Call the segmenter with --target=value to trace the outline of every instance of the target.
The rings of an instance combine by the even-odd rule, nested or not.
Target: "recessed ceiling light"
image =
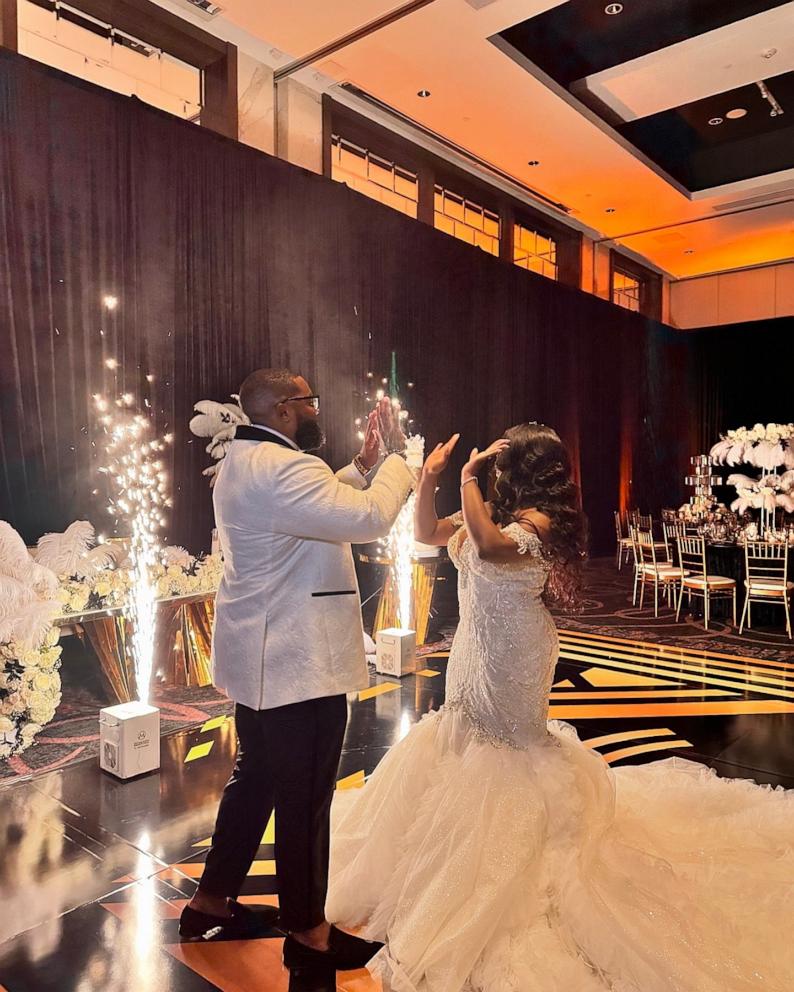
[[[431,95],[430,91],[426,89],[421,89],[423,90],[418,91],[417,96],[421,98],[427,98],[431,96]]]
[[[623,10],[623,4],[618,2],[613,2],[608,4],[605,8],[605,13],[609,15],[616,15],[620,14]]]
[[[690,255],[694,253],[694,249],[686,249],[683,254]]]
[[[609,207],[611,208],[606,208],[605,211],[607,213],[613,213],[615,212],[615,208]]]
[[[724,122],[722,117],[714,117],[708,120],[708,125],[715,126],[720,125]]]
[[[726,118],[733,120],[740,119],[747,115],[748,111],[744,108],[734,108],[726,113]]]
[[[540,164],[539,160],[531,160],[526,163],[530,166],[537,166]]]
[[[761,53],[763,58],[767,60],[771,59],[777,54],[778,50],[774,47],[770,47]]]

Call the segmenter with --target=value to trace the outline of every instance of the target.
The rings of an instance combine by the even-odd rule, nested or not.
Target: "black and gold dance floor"
[[[289,978],[280,966],[281,937],[241,943],[180,944],[177,933],[179,912],[200,877],[219,796],[234,756],[234,726],[227,715],[219,715],[188,731],[181,731],[164,738],[160,773],[123,784],[101,773],[92,759],[0,788],[0,992],[165,992],[206,992],[287,992]],[[552,718],[571,721],[584,741],[613,766],[681,755],[713,766],[720,775],[752,778],[759,782],[794,787],[794,658],[781,640],[768,657],[713,649],[603,633],[579,620],[561,632],[561,656],[550,701]],[[385,753],[422,715],[443,704],[446,651],[423,657],[424,670],[401,681],[374,676],[370,687],[351,700],[349,724],[338,782],[339,789],[358,789]],[[276,881],[273,843],[278,824],[271,821],[244,889],[244,901],[275,902]],[[338,990],[372,992],[380,987],[365,971],[338,975]]]

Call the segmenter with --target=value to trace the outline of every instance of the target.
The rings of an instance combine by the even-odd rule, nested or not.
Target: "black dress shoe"
[[[355,970],[365,967],[368,961],[383,947],[383,943],[368,941],[345,932],[332,925],[330,930],[328,951],[316,950],[301,943],[289,935],[284,942],[284,965],[290,969],[313,968],[320,968],[324,965],[340,970]]]
[[[197,941],[222,941],[254,939],[274,935],[273,930],[278,924],[279,910],[270,906],[251,907],[229,899],[230,916],[218,916],[201,912],[187,906],[183,910],[180,917],[179,934],[184,940]]]
[[[336,969],[332,966],[326,964],[319,966],[290,968],[288,992],[336,992],[337,988],[336,977]]]

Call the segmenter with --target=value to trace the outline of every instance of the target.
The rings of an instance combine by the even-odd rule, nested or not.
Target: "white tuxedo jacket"
[[[335,475],[320,458],[292,449],[277,435],[248,426],[239,432],[259,439],[234,439],[224,459],[213,492],[214,510],[225,566],[217,597],[212,657],[213,683],[235,701],[258,710],[359,690],[369,683],[363,644],[360,598],[350,543],[366,543],[388,534],[413,484],[413,474],[400,456],[387,457],[369,488],[354,466],[347,466]]]

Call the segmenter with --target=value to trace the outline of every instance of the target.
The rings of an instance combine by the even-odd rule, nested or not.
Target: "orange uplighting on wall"
[[[619,508],[621,512],[627,511],[631,506],[631,491],[633,472],[633,440],[628,426],[624,419],[621,425],[620,457],[619,470]]]

